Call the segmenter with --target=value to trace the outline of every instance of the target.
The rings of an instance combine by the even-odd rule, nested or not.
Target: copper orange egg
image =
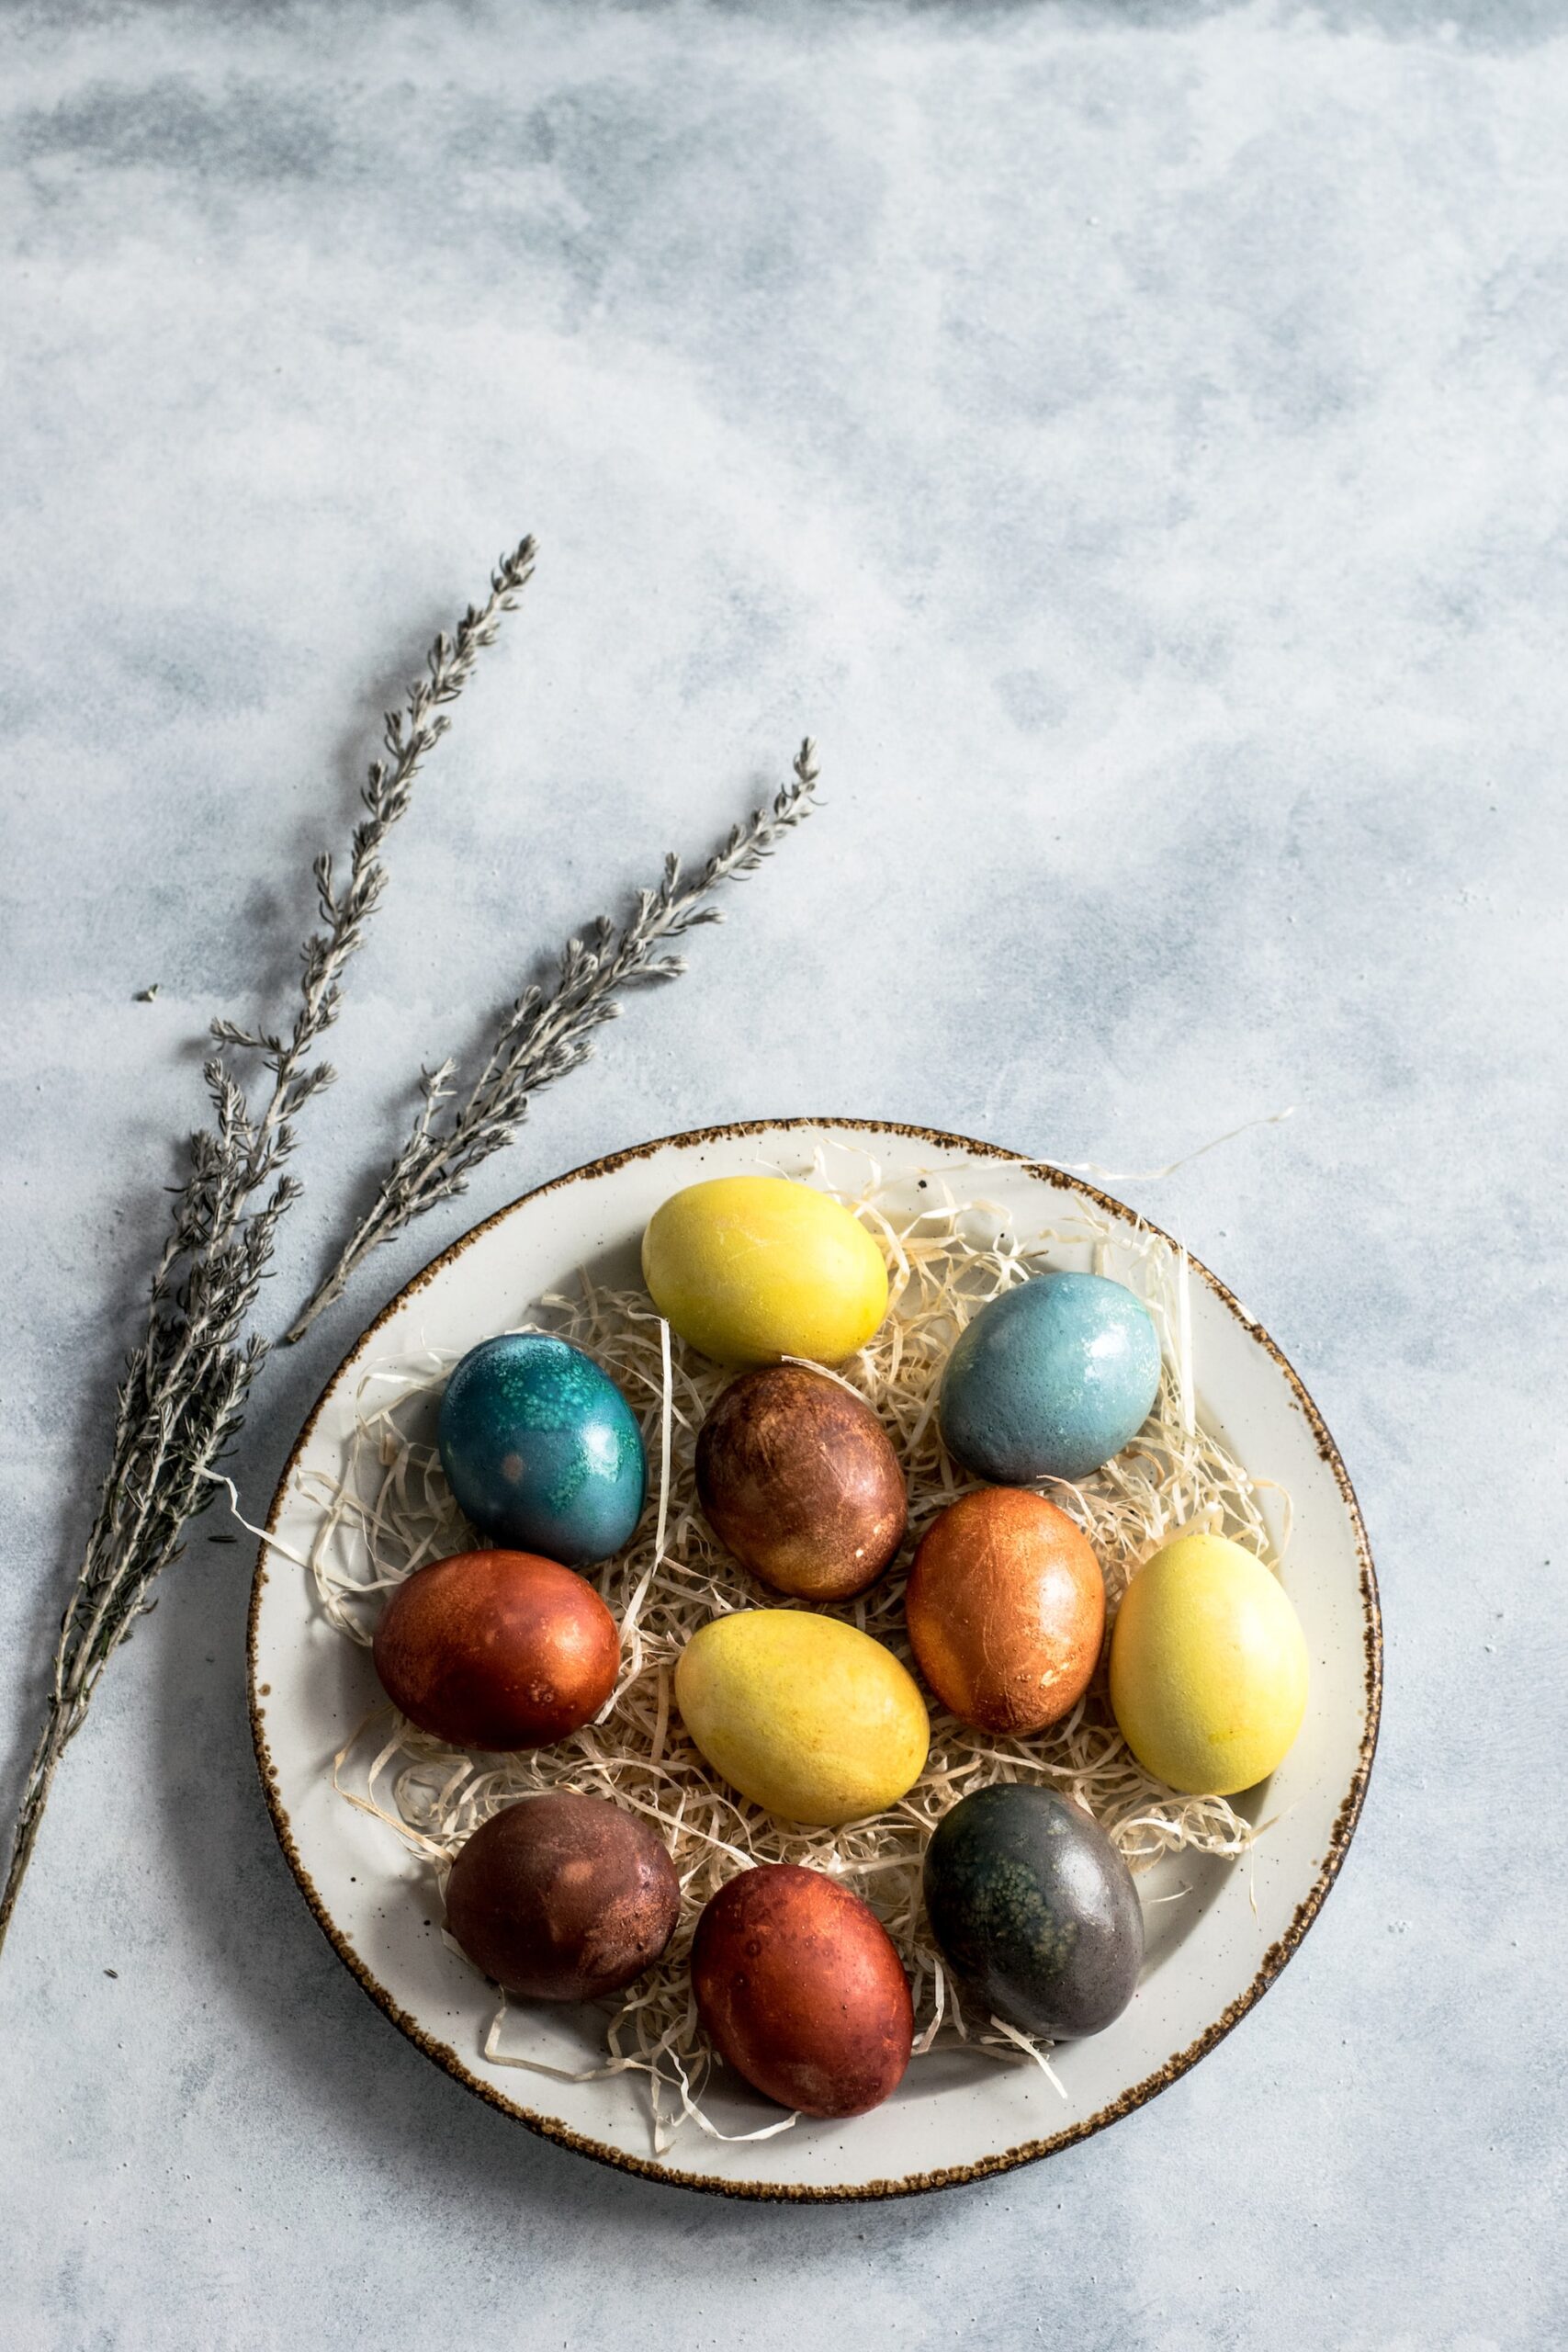
[[[1014,1736],[1037,1731],[1066,1715],[1089,1684],[1099,1658],[1105,1624],[1105,1589],[1094,1551],[1080,1528],[1056,1506],[1026,1490],[993,1487],[963,1498],[938,1516],[918,1545],[907,1589],[905,1613],[919,1671],[945,1706],[966,1724]]]

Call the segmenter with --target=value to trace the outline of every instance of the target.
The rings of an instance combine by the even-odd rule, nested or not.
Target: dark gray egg
[[[1048,1790],[1032,1785],[993,1784],[964,1798],[943,1818],[929,1843],[924,1864],[924,1894],[930,1924],[944,1960],[975,2007],[1030,2033],[1055,2040],[1092,2034],[1111,2023],[1133,1996],[1145,1953],[1140,1902],[1125,1861],[1085,1811]]]

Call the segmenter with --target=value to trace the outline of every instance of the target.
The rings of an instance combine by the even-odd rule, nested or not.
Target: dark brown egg
[[[465,1843],[453,1865],[446,1890],[446,1928],[472,1962],[508,1992],[525,1999],[587,2001],[616,1992],[658,1960],[673,1932],[680,1908],[680,1883],[667,1849],[649,1826],[606,1801],[570,1792],[522,1800],[491,1817]]]
[[[697,1485],[705,1513],[722,1542],[753,1574],[776,1590],[819,1602],[837,1601],[863,1591],[883,1573],[899,1548],[908,1522],[904,1480],[890,1441],[870,1408],[835,1381],[804,1367],[782,1365],[747,1374],[726,1389],[703,1425],[696,1454]]]
[[[458,1555],[419,1569],[393,1592],[373,1644],[376,1669],[389,1698],[415,1725],[455,1746],[502,1751],[541,1747],[562,1738],[595,1716],[613,1690],[619,1662],[619,1631],[603,1599],[580,1576],[556,1562],[528,1553],[487,1549]]]
[[[1065,1716],[1086,1690],[1098,1662],[1105,1622],[1105,1587],[1093,1549],[1075,1522],[1055,1505],[1023,1489],[991,1487],[965,1497],[940,1514],[917,1547],[907,1590],[905,1613],[919,1670],[942,1702],[964,1723],[1002,1734],[1030,1734]]]
[[[906,2072],[911,2051],[913,2018],[910,1992],[895,1948],[874,1914],[855,1895],[818,1871],[781,1864],[750,1868],[731,1880],[708,1902],[698,1923],[692,1957],[694,1988],[703,2025],[723,2058],[755,2088],[786,2108],[834,2119],[860,2114],[887,2099]]]

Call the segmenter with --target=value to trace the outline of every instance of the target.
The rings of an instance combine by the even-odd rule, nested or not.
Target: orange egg
[[[938,1516],[915,1553],[906,1596],[907,1623],[919,1668],[938,1697],[961,1721],[992,1732],[1015,1735],[1035,1732],[1065,1716],[1085,1691],[1098,1662],[1105,1624],[1105,1587],[1093,1549],[1074,1521],[1056,1506],[1026,1490],[993,1487],[964,1498]]]

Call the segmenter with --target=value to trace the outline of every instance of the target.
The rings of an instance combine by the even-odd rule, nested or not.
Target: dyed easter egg
[[[1002,1485],[1026,1485],[1042,1478],[1080,1479],[1109,1459],[1136,1434],[1156,1401],[1160,1377],[1160,1348],[1154,1324],[1141,1302],[1122,1285],[1092,1273],[1059,1272],[1039,1276],[987,1302],[962,1333],[950,1354],[940,1393],[940,1423],[946,1445],[976,1475]]]
[[[777,1863],[743,1871],[709,1900],[699,1919],[692,1953],[693,1987],[703,2026],[726,2062],[763,2095],[783,2106],[817,2117],[841,2118],[863,2113],[889,2097],[905,2074],[911,2052],[914,2016],[908,1984],[892,1942],[873,1912],[856,1895],[818,1871]]]
[[[592,2001],[625,1987],[660,1958],[675,1928],[680,1908],[680,1883],[667,1849],[649,1825],[604,1800],[574,1793],[553,1793],[524,1800],[493,1815],[467,1840],[453,1863],[446,1888],[446,1927],[469,1960],[507,1992],[523,1998],[550,2001]]]
[[[923,1770],[930,1738],[926,1707],[915,1681],[889,1650],[851,1624],[803,1611],[747,1611],[712,1619],[690,1639],[675,1668],[675,1696],[686,1731],[708,1764],[744,1796],[788,1821],[835,1826],[881,1811],[902,1796]]]
[[[821,1602],[840,1600],[865,1589],[887,1568],[904,1536],[908,1517],[905,1482],[891,1443],[871,1408],[829,1376],[791,1364],[746,1374],[726,1389],[703,1425],[696,1452],[696,1480],[704,1510],[722,1543],[761,1580],[780,1591]]]
[[[449,1378],[439,1414],[438,1442],[443,1466],[458,1505],[473,1523],[493,1540],[581,1567],[604,1560],[629,1542],[642,1510],[647,1484],[646,1455],[638,1425],[619,1389],[588,1355],[563,1340],[540,1334],[508,1334],[483,1342],[462,1358]]]
[[[1219,1535],[1195,1533],[1175,1539],[1152,1556],[1134,1576],[1117,1611],[1111,1647],[1110,1694],[1118,1724],[1134,1754],[1152,1776],[1184,1792],[1227,1795],[1251,1787],[1275,1770],[1297,1736],[1309,1692],[1307,1647],[1295,1611],[1279,1581],[1254,1555]]]
[[[938,1698],[963,1722],[1000,1734],[1029,1734],[1066,1715],[1087,1688],[1098,1662],[1105,1622],[1105,1589],[1089,1541],[1066,1513],[1033,1493],[994,1487],[964,1497],[943,1511],[927,1531],[916,1551],[906,1594],[907,1623],[917,1662]]]
[[[619,1657],[619,1630],[603,1599],[581,1577],[554,1561],[526,1553],[496,1549],[464,1553],[422,1567],[397,1588],[384,1611],[373,1643],[377,1673],[392,1702],[420,1728],[454,1746],[501,1751],[528,1749],[555,1743],[594,1717],[614,1689]]]
[[[643,1277],[658,1308],[682,1338],[715,1362],[741,1365],[772,1363],[789,1354],[832,1363],[851,1354],[876,1331],[887,1309],[888,1285],[885,1261],[870,1234],[844,1207],[812,1187],[779,1177],[742,1176],[705,1181],[678,1192],[660,1206],[647,1227],[642,1247]]]
[[[922,1874],[928,1918],[941,1952],[976,2008],[1032,2034],[1055,2039],[1092,2034],[1110,2025],[1132,1998],[1144,1956],[1143,1916],[1128,1866],[1087,1812],[1051,1791],[1033,1785],[996,1783],[966,1796],[942,1819],[928,1846]]]

